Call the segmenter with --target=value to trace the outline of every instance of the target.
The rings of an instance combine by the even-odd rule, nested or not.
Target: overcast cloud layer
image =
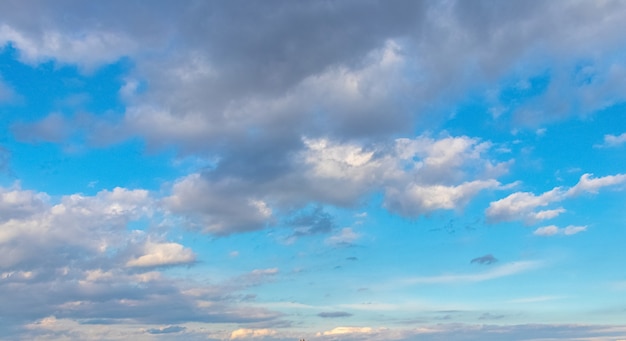
[[[124,339],[409,340],[548,340],[626,340],[626,274],[621,270],[625,238],[626,140],[626,4],[620,1],[151,1],[27,1],[0,1],[0,124],[4,132],[0,147],[0,339]]]

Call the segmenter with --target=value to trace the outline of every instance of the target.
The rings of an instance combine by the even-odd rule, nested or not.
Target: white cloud
[[[604,135],[603,143],[594,145],[595,148],[609,148],[618,147],[625,143],[626,143],[626,132],[621,134],[617,135],[608,134]]]
[[[330,245],[349,245],[353,243],[361,237],[361,235],[357,233],[351,228],[344,228],[336,234],[327,238],[326,243]]]
[[[490,203],[489,207],[487,208],[486,213],[488,220],[492,222],[501,222],[519,219],[523,220],[528,223],[532,223],[543,220],[553,218],[566,210],[562,208],[535,211],[540,207],[545,207],[552,203],[560,201],[564,198],[564,191],[560,188],[555,188],[552,190],[544,193],[538,196],[528,192],[516,192],[502,199]]]
[[[609,147],[616,147],[626,143],[626,132],[619,135],[612,135],[608,134],[604,136],[604,146]]]
[[[490,203],[489,207],[485,210],[487,218],[490,222],[501,222],[517,220],[522,220],[529,224],[533,224],[540,221],[554,218],[566,210],[561,207],[550,209],[536,210],[539,208],[585,193],[590,193],[597,194],[600,188],[619,185],[626,182],[626,174],[611,175],[598,178],[592,178],[592,174],[587,173],[582,175],[578,183],[574,186],[566,190],[560,187],[555,188],[538,196],[529,192],[516,192],[504,198]]]
[[[384,204],[386,208],[401,215],[414,217],[439,209],[460,209],[481,190],[499,188],[499,182],[488,177],[501,175],[506,172],[506,162],[495,165],[485,157],[492,144],[465,137],[447,137],[437,140],[427,137],[421,136],[414,139],[398,138],[393,146],[372,146],[369,150],[355,144],[339,144],[326,140],[304,140],[309,148],[305,154],[312,171],[308,176],[318,189],[326,189],[331,193],[356,197],[381,187],[385,194]],[[462,181],[471,175],[478,180],[470,181]]]
[[[497,188],[501,184],[495,180],[478,180],[470,182],[466,182],[456,186],[432,185],[421,185],[414,183],[410,183],[404,189],[394,188],[388,188],[386,192],[385,201],[385,207],[404,216],[415,217],[439,209],[457,209],[465,206],[480,190]]]
[[[64,262],[67,254],[59,251],[65,248],[74,248],[77,254],[84,253],[88,255],[105,253],[114,245],[118,246],[126,242],[126,227],[129,222],[152,214],[151,201],[146,190],[130,190],[116,187],[113,191],[104,190],[91,197],[77,194],[61,197],[59,204],[50,205],[47,194],[17,189],[12,191],[0,190],[0,209],[10,210],[5,216],[10,219],[0,223],[0,252],[8,252],[13,256],[0,258],[0,266],[11,267],[20,265],[34,267],[45,259],[47,264],[54,262]]]
[[[551,226],[540,227],[542,228],[537,228],[533,233],[533,234],[541,236],[549,236],[557,234],[559,232],[559,228],[558,227],[554,225],[549,225]]]
[[[0,187],[0,222],[17,218],[25,218],[40,212],[45,208],[49,199],[48,195],[28,190],[21,190],[19,183],[13,186],[15,187],[9,189]]]
[[[142,247],[143,254],[136,258],[130,260],[125,264],[130,267],[148,267],[186,264],[194,262],[196,258],[192,250],[177,243],[159,243],[148,241]]]
[[[243,329],[238,329],[233,331],[230,336],[230,339],[241,339],[260,338],[277,335],[277,331],[270,329],[247,329],[241,328]]]
[[[593,174],[586,173],[582,175],[579,181],[575,186],[568,190],[567,195],[574,196],[578,195],[582,193],[589,193],[596,194],[600,188],[618,185],[626,182],[626,174],[621,174],[606,176],[598,178],[592,178]]]
[[[564,235],[573,235],[587,230],[587,226],[578,226],[570,225],[564,228],[560,228],[554,225],[551,225],[538,228],[533,232],[534,235],[541,236],[551,236],[559,234]]]
[[[317,336],[333,336],[337,335],[356,334],[369,334],[385,330],[384,328],[380,329],[376,329],[371,327],[337,327],[327,331],[317,333]]]

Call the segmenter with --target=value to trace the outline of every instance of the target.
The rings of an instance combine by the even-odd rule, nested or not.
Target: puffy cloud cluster
[[[277,273],[278,269],[257,270],[239,277],[235,286],[227,282],[211,286],[183,282],[165,276],[160,270],[164,267],[193,264],[197,257],[192,250],[178,243],[165,240],[162,234],[157,235],[149,230],[129,230],[130,223],[145,219],[151,219],[156,222],[160,213],[155,212],[157,206],[148,191],[119,188],[101,191],[92,196],[76,194],[53,199],[46,194],[22,189],[16,184],[13,188],[0,188],[0,208],[3,212],[0,226],[0,294],[4,299],[0,314],[8,317],[2,321],[2,327],[8,332],[20,327],[21,323],[43,319],[33,330],[50,334],[59,327],[56,318],[66,321],[114,321],[118,323],[153,324],[196,321],[201,322],[247,322],[274,319],[278,314],[259,308],[238,306],[237,300],[230,296],[236,291],[263,283],[267,277]],[[82,328],[70,328],[77,332]]]
[[[205,232],[220,235],[260,229],[277,220],[273,212],[283,212],[312,203],[348,207],[357,206],[362,199],[371,193],[384,193],[384,207],[393,212],[408,217],[415,217],[437,210],[457,210],[463,207],[482,190],[499,188],[500,184],[494,177],[504,174],[511,162],[498,162],[491,157],[491,143],[464,136],[435,139],[427,136],[420,136],[413,139],[397,139],[391,143],[366,145],[354,142],[341,142],[328,139],[303,139],[304,149],[285,160],[273,174],[241,173],[221,172],[230,165],[219,160],[214,169],[203,174],[192,174],[177,181],[173,186],[171,195],[163,200],[163,204],[170,212],[183,216],[189,227]]]

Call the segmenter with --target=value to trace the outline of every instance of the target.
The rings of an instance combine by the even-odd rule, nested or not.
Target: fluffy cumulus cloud
[[[130,267],[148,267],[172,265],[187,264],[195,261],[195,256],[191,250],[177,243],[156,243],[148,240],[141,248],[143,252],[137,257],[129,260],[126,265]]]
[[[507,161],[498,161],[491,150],[493,145],[467,136],[434,138],[426,136],[420,136],[413,139],[398,139],[391,142],[366,145],[355,142],[341,142],[328,139],[302,139],[303,150],[291,154],[277,164],[267,165],[269,174],[263,174],[266,164],[256,164],[259,173],[230,164],[230,160],[217,161],[215,168],[204,173],[193,174],[180,179],[174,183],[171,195],[163,199],[163,205],[172,213],[184,217],[185,222],[190,228],[211,234],[222,235],[261,229],[276,223],[274,212],[283,212],[303,207],[310,203],[316,203],[346,207],[354,207],[365,197],[373,193],[384,193],[384,207],[403,216],[415,217],[437,210],[459,210],[481,191],[500,188],[500,184],[495,178],[506,173],[511,163]],[[325,231],[330,232],[330,226],[326,223]]]
[[[3,188],[0,206],[12,212],[4,216],[9,219],[2,221],[2,228],[0,249],[12,257],[3,257],[2,266],[9,268],[15,266],[35,268],[45,263],[58,265],[68,261],[67,257],[72,257],[83,253],[87,255],[102,255],[124,242],[125,237],[123,233],[129,222],[151,214],[150,201],[147,191],[116,188],[111,191],[102,191],[91,197],[76,194],[62,197],[58,204],[51,204],[41,199],[49,197],[45,194],[19,189],[8,191]],[[62,252],[63,249],[72,252]]]
[[[227,234],[248,231],[262,228],[272,219],[272,211],[262,199],[253,197],[246,190],[247,184],[241,179],[223,179],[212,181],[199,174],[192,174],[176,182],[172,190],[172,195],[164,199],[164,204],[171,212],[186,217],[189,226],[204,232],[218,234]]]
[[[196,256],[193,251],[177,243],[163,240],[163,236],[150,236],[149,232],[129,229],[130,224],[155,215],[154,202],[148,191],[119,188],[101,191],[92,196],[75,194],[52,199],[47,194],[24,190],[16,186],[10,189],[2,188],[0,198],[0,207],[7,212],[0,224],[0,254],[6,255],[0,259],[0,294],[7,298],[0,310],[1,315],[11,317],[2,321],[3,329],[12,330],[25,321],[44,320],[33,329],[53,335],[48,325],[59,327],[55,319],[45,320],[50,315],[70,321],[122,321],[148,324],[197,321],[208,322],[240,321],[247,322],[276,319],[277,314],[260,308],[238,306],[237,300],[228,298],[235,291],[262,283],[266,277],[276,273],[276,269],[259,270],[239,279],[236,287],[228,283],[206,286],[199,284],[183,283],[154,270],[160,267],[194,263]],[[67,327],[77,332],[82,328]],[[173,328],[162,332],[174,333]]]

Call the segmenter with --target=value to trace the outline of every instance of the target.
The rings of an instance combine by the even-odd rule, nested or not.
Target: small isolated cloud
[[[494,263],[498,261],[493,255],[489,254],[483,256],[475,258],[470,261],[470,263],[476,263],[480,264],[489,265]]]
[[[238,339],[242,339],[259,338],[276,335],[276,331],[271,329],[245,329],[241,328],[243,329],[238,329],[232,332],[230,338],[231,340]]]
[[[626,182],[626,174],[619,174],[601,177],[599,178],[592,178],[593,174],[587,173],[582,175],[578,183],[567,192],[567,196],[574,196],[578,195],[582,193],[589,193],[596,194],[600,188],[605,187],[617,185]]]
[[[361,237],[361,235],[355,232],[354,232],[352,228],[343,228],[340,232],[326,239],[326,244],[337,246],[341,246],[352,245],[355,241]]]
[[[501,319],[505,317],[504,315],[496,315],[489,313],[484,313],[477,319],[480,320],[494,320]]]
[[[151,334],[165,334],[178,333],[183,331],[187,328],[180,326],[167,326],[169,327],[165,327],[148,329],[147,332]]]
[[[488,221],[493,222],[501,222],[510,221],[518,219],[522,219],[527,223],[533,223],[537,221],[553,218],[566,211],[562,208],[548,209],[536,211],[540,207],[545,207],[552,203],[562,200],[564,196],[563,190],[559,188],[555,188],[550,191],[544,193],[538,196],[532,193],[526,192],[516,192],[502,199],[490,203],[486,211]]]
[[[335,318],[348,317],[353,316],[353,314],[346,312],[339,311],[337,312],[322,312],[318,314],[319,317],[326,318]]]
[[[604,140],[602,144],[595,145],[595,147],[602,148],[614,147],[618,147],[626,143],[626,132],[619,135],[609,135],[611,134],[604,135]]]
[[[156,243],[148,241],[143,247],[144,254],[136,258],[130,260],[125,264],[129,267],[150,267],[186,264],[194,262],[196,258],[192,250],[186,248],[182,245],[175,243]]]
[[[318,333],[317,336],[330,336],[339,335],[360,334],[370,334],[376,332],[377,330],[373,328],[369,327],[337,327],[331,330]]]
[[[565,235],[573,235],[587,230],[587,226],[578,226],[570,225],[564,228],[560,228],[554,225],[551,225],[538,228],[533,232],[534,235],[541,236]]]

